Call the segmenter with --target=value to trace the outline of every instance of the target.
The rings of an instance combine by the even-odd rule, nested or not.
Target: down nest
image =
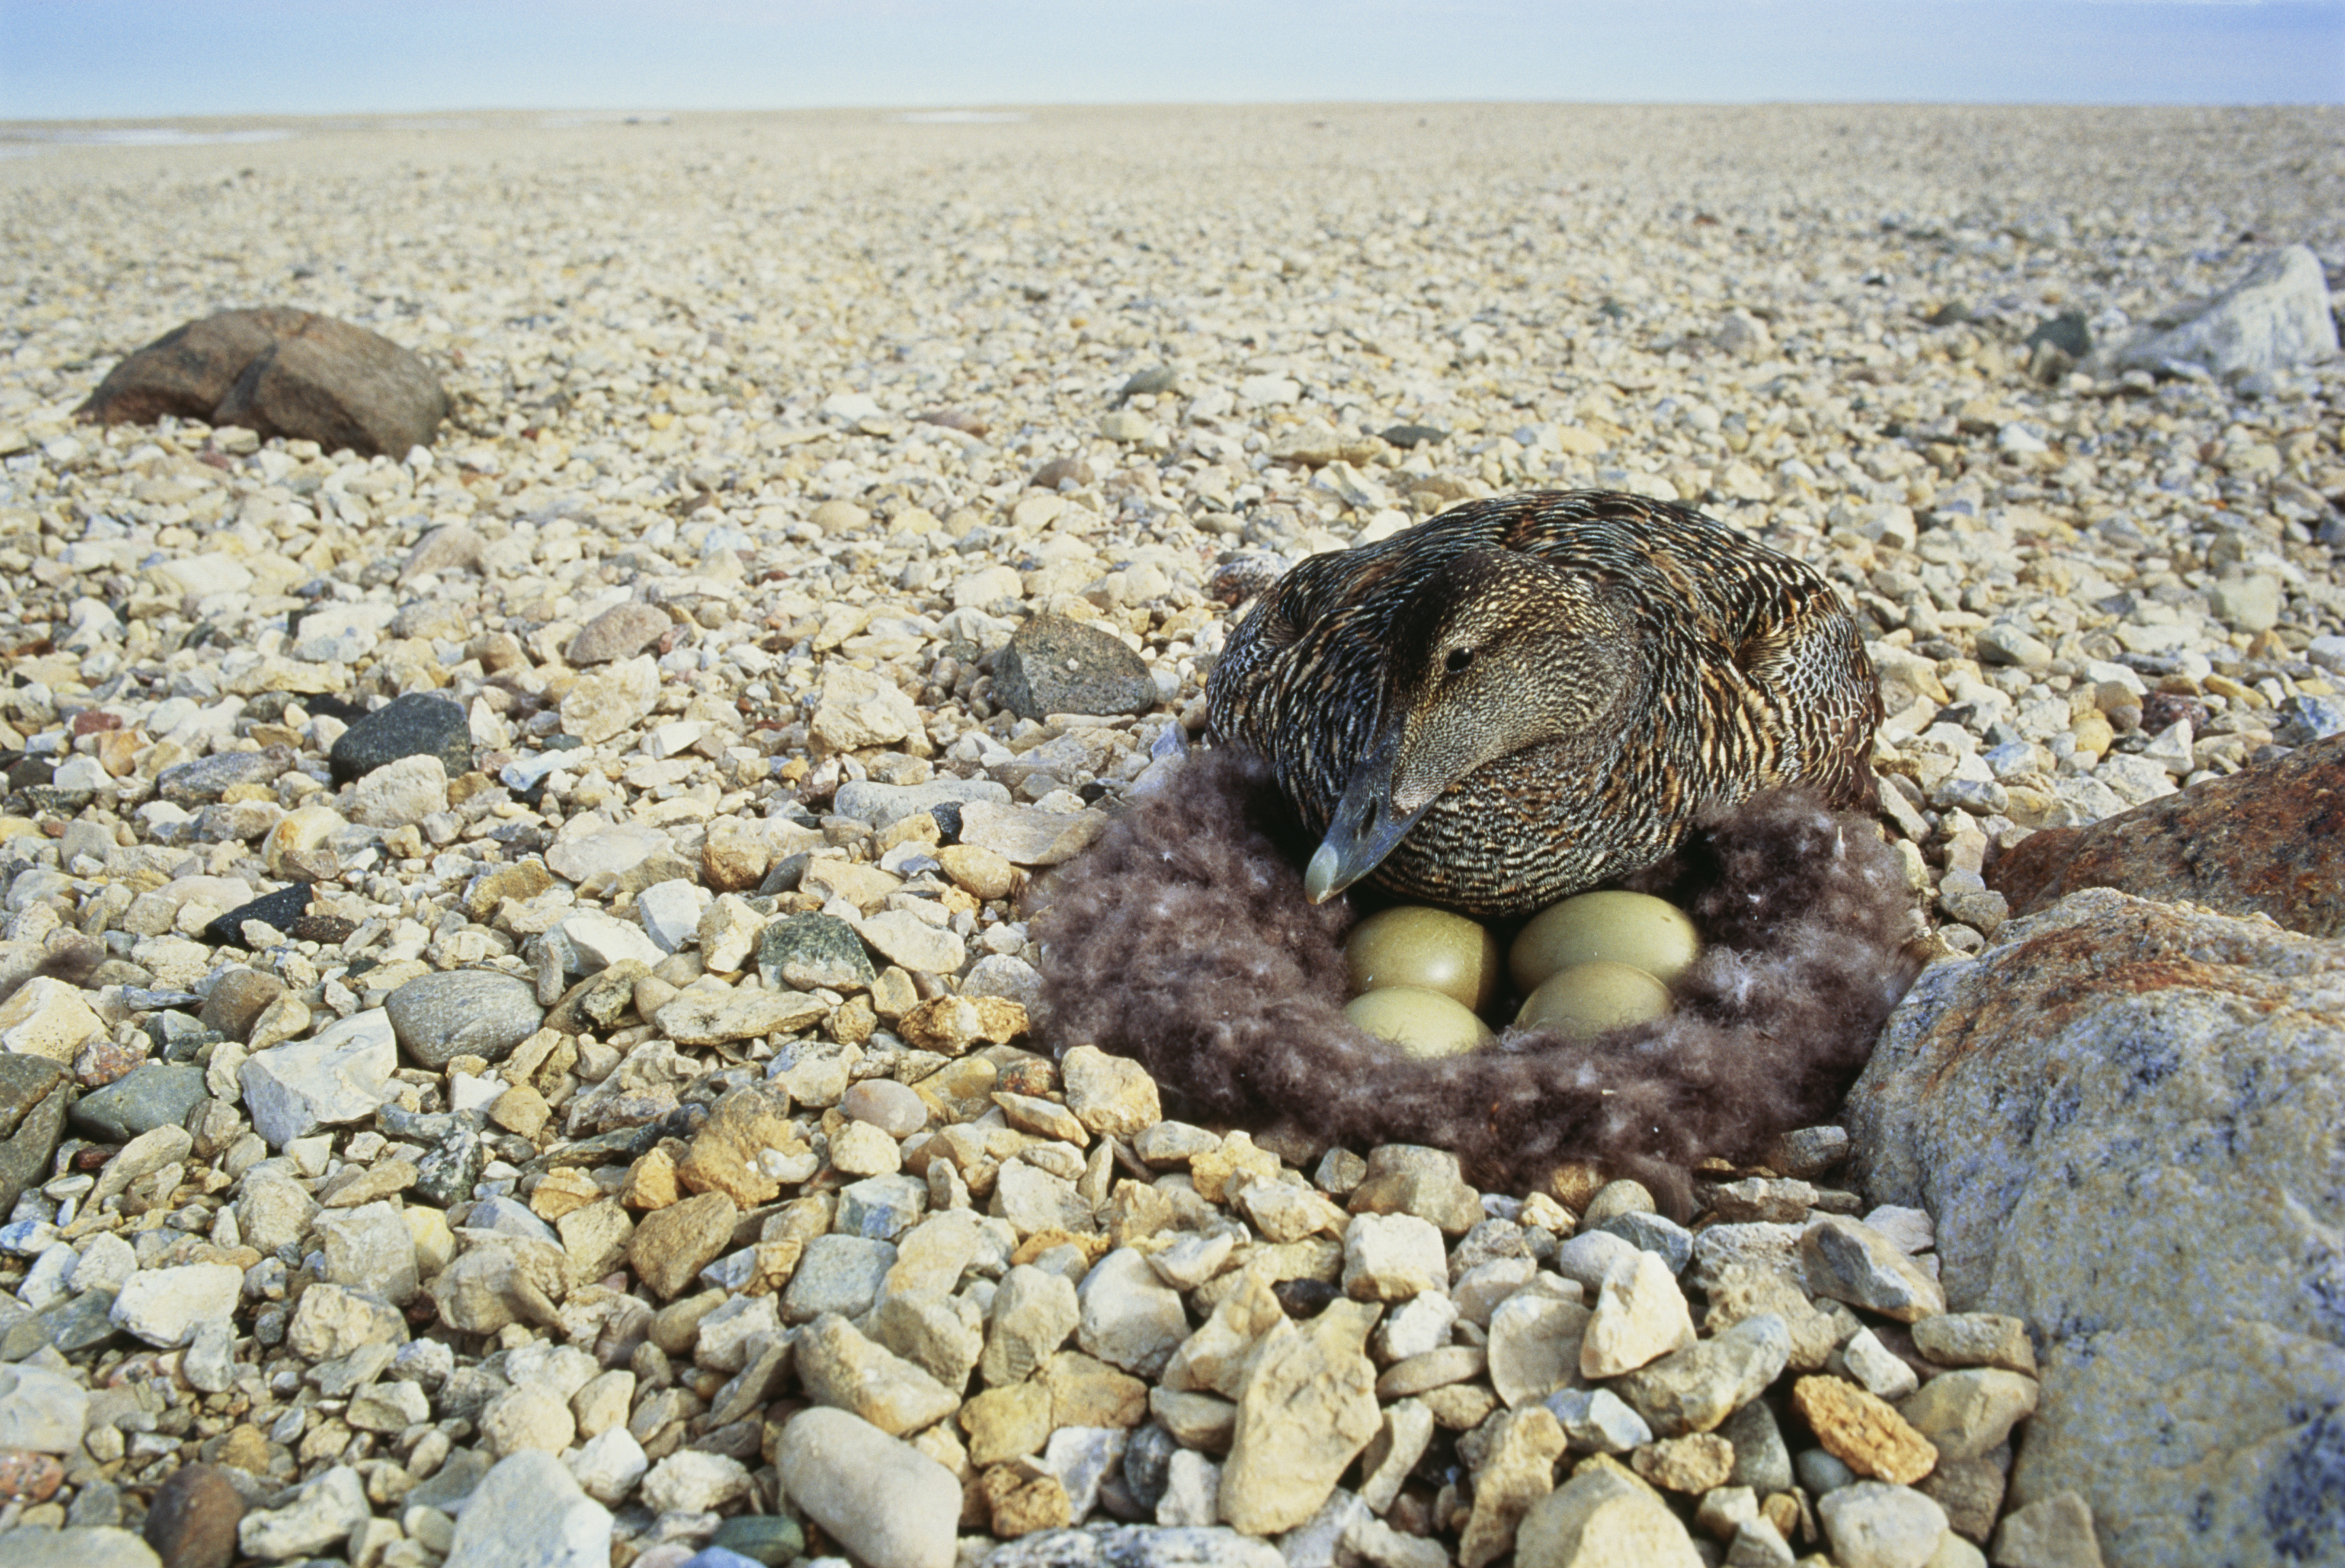
[[[1831,811],[1800,792],[1775,791],[1705,817],[1677,855],[1634,883],[1686,907],[1707,944],[1667,1018],[1576,1043],[1548,1030],[1508,1028],[1496,1048],[1439,1061],[1411,1060],[1349,1023],[1343,936],[1358,914],[1345,899],[1315,907],[1305,902],[1298,866],[1309,848],[1264,762],[1251,753],[1221,747],[1193,754],[1053,879],[1033,925],[1041,945],[1043,1034],[1061,1053],[1085,1042],[1142,1062],[1182,1116],[1245,1125],[1288,1121],[1316,1139],[1362,1148],[1396,1141],[1451,1148],[1480,1184],[1528,1191],[1562,1162],[1582,1158],[1641,1179],[1680,1213],[1690,1198],[1690,1167],[1709,1157],[1751,1160],[1780,1133],[1829,1118],[1869,1056],[1885,1018],[1918,973],[1920,921],[1899,860],[1868,817]]]

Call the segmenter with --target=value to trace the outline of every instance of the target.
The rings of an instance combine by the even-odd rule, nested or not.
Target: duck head
[[[1322,843],[1306,866],[1304,889],[1312,903],[1325,902],[1374,871],[1444,793],[1490,762],[1535,745],[1579,740],[1598,745],[1640,672],[1632,622],[1599,578],[1558,569],[1516,551],[1487,548],[1454,556],[1411,592],[1391,622],[1387,676],[1376,728],[1336,805]]]

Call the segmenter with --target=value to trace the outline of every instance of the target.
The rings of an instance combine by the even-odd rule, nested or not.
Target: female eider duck
[[[1379,542],[1308,558],[1280,579],[1231,638],[1207,684],[1210,734],[1261,753],[1319,845],[1304,875],[1306,895],[1320,903],[1363,879],[1395,894],[1486,917],[1516,916],[1650,867],[1676,851],[1702,812],[1779,786],[1802,786],[1833,807],[1870,808],[1876,796],[1868,752],[1881,708],[1875,675],[1849,610],[1815,571],[1693,511],[1621,493],[1537,492],[1468,503]]]

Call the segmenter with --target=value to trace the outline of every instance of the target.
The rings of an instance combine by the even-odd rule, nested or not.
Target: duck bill
[[[1305,895],[1312,904],[1325,903],[1375,870],[1394,850],[1438,794],[1406,813],[1397,808],[1393,798],[1393,773],[1399,738],[1396,728],[1380,738],[1351,778],[1331,820],[1325,837],[1306,866],[1304,881]]]

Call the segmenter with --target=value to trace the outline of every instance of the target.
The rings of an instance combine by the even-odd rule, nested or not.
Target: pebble
[[[1658,1568],[1697,1568],[1703,1561],[1686,1528],[1650,1488],[1616,1469],[1593,1467],[1581,1471],[1531,1509],[1518,1533],[1516,1556],[1522,1568],[1572,1568],[1575,1563],[1638,1563]]]
[[[1927,1475],[1938,1459],[1936,1449],[1887,1403],[1837,1378],[1813,1376],[1800,1378],[1793,1387],[1792,1404],[1831,1455],[1860,1474],[1898,1483],[1911,1483]]]
[[[1948,1371],[1934,1378],[1899,1406],[1901,1415],[1947,1460],[1976,1459],[2003,1444],[2015,1423],[2036,1411],[2040,1388],[2035,1379],[1995,1367]]]
[[[1144,1378],[1158,1374],[1188,1332],[1186,1314],[1178,1293],[1162,1282],[1142,1256],[1127,1247],[1107,1252],[1086,1274],[1078,1290],[1081,1316],[1076,1340],[1084,1351],[1127,1372]]]
[[[1120,640],[1094,627],[1049,613],[1030,617],[1009,641],[996,661],[994,689],[1000,701],[1020,716],[1037,721],[1053,713],[1112,714],[1146,712],[1159,698],[1146,663]],[[1142,419],[1139,436],[1128,439],[1148,440],[1154,426]]]
[[[143,1270],[129,1277],[115,1298],[109,1314],[114,1324],[149,1344],[168,1350],[185,1344],[199,1324],[228,1321],[239,1300],[242,1284],[241,1272],[230,1264],[198,1263],[172,1268]]]
[[[352,1530],[370,1517],[371,1509],[363,1483],[354,1468],[337,1464],[302,1485],[291,1500],[278,1507],[248,1511],[238,1526],[238,1544],[243,1554],[272,1561],[311,1555],[347,1540]]]
[[[551,1453],[528,1449],[499,1459],[472,1489],[460,1517],[445,1561],[445,1568],[489,1568],[523,1561],[550,1568],[604,1568],[609,1558],[613,1523],[611,1512],[584,1493],[568,1470]]]
[[[1817,1514],[1836,1561],[1847,1568],[1926,1568],[1948,1529],[1944,1513],[1934,1501],[1909,1487],[1872,1481],[1860,1481],[1824,1494],[1816,1504]]]
[[[79,1445],[86,1424],[90,1393],[71,1377],[47,1368],[22,1365],[0,1367],[0,1449],[69,1454]]]
[[[2096,1568],[2102,1561],[2090,1504],[2076,1492],[2066,1491],[2036,1500],[2005,1516],[1994,1537],[1991,1561],[2009,1568]]]
[[[775,1457],[786,1494],[859,1560],[876,1568],[952,1568],[961,1492],[950,1472],[932,1459],[854,1415],[838,1410],[813,1409],[794,1416],[784,1429]]]
[[[581,669],[634,657],[668,632],[672,624],[667,615],[653,606],[631,602],[614,605],[595,615],[572,638],[563,654],[568,663]]]
[[[1945,1297],[1936,1280],[1918,1268],[1887,1234],[1847,1217],[1826,1215],[1810,1221],[1801,1239],[1801,1255],[1812,1292],[1911,1323],[1945,1310]]]
[[[420,976],[389,993],[383,1009],[400,1046],[416,1061],[428,1067],[442,1068],[458,1056],[473,1056],[492,1063],[502,1059],[519,1042],[535,1031],[545,1016],[527,982],[492,970],[462,969]]]
[[[387,1014],[379,1007],[344,1018],[308,1038],[274,1047],[248,1057],[239,1070],[238,1080],[255,1129],[272,1148],[280,1148],[324,1126],[349,1123],[369,1118],[392,1094],[388,1085],[397,1061],[396,1034]]]
[[[141,1533],[167,1568],[228,1568],[238,1551],[238,1527],[247,1507],[242,1495],[218,1466],[196,1462],[175,1471],[155,1492]]]
[[[466,713],[462,705],[432,693],[412,693],[398,697],[351,723],[330,747],[328,759],[333,783],[346,784],[364,778],[394,763],[411,757],[438,758],[443,778],[460,778],[472,768],[473,749]]]
[[[1582,1341],[1579,1369],[1584,1377],[1598,1379],[1616,1376],[1695,1344],[1696,1339],[1688,1304],[1662,1258],[1639,1249],[1629,1260],[1616,1266],[1605,1275]]]
[[[107,1141],[124,1143],[158,1128],[180,1126],[206,1094],[205,1070],[191,1064],[149,1060],[106,1087],[82,1096],[72,1108],[74,1124]]]

